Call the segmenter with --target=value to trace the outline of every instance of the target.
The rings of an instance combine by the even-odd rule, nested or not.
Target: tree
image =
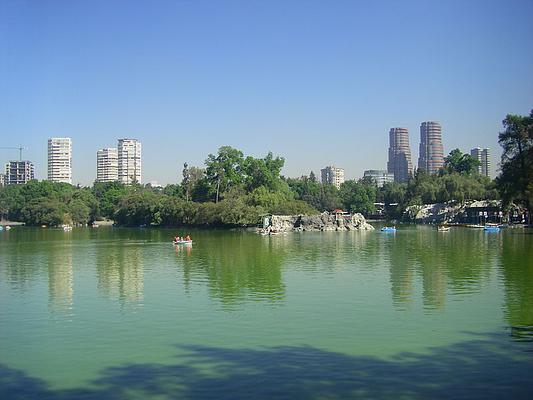
[[[376,193],[377,189],[374,183],[369,184],[362,181],[358,182],[354,180],[349,180],[340,185],[340,194],[344,207],[351,212],[358,212],[367,215],[373,213],[375,210]]]
[[[183,168],[184,166],[182,173],[183,177],[182,182],[182,186],[184,189],[185,193],[186,201],[189,201],[190,189],[190,174],[187,161],[186,163],[185,161]]]
[[[533,109],[529,116],[512,115],[508,114],[502,122],[505,130],[499,134],[499,142],[503,149],[501,161],[501,173],[497,180],[498,187],[503,200],[507,204],[512,202],[523,205],[526,208],[529,222],[531,221],[531,207],[533,200]]]
[[[244,179],[247,190],[251,191],[262,186],[269,190],[276,191],[282,189],[284,183],[280,177],[280,173],[285,161],[283,157],[276,157],[275,159],[271,151],[263,158],[255,158],[248,156],[244,161],[243,165]]]
[[[475,174],[478,170],[480,163],[477,159],[468,154],[464,154],[458,149],[453,149],[449,154],[444,160],[444,166],[443,173],[449,173],[447,174],[456,173],[470,175]]]
[[[218,203],[221,192],[227,191],[229,189],[233,186],[239,185],[242,181],[242,175],[243,153],[240,151],[229,146],[223,146],[219,148],[217,155],[209,154],[205,162],[206,168],[206,175],[211,186],[215,188],[215,202]]]

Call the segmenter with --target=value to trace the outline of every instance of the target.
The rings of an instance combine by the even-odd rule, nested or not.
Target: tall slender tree
[[[502,121],[505,130],[499,134],[499,142],[503,149],[501,161],[501,173],[497,180],[500,193],[504,202],[508,204],[512,202],[519,204],[525,207],[527,211],[528,222],[530,223],[531,211],[531,207],[533,200],[533,109],[529,116],[512,115],[510,114]]]

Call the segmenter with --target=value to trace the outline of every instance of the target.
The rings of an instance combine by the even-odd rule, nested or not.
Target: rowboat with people
[[[173,244],[176,245],[192,245],[193,242],[190,236],[188,235],[184,237],[177,236],[173,238]]]

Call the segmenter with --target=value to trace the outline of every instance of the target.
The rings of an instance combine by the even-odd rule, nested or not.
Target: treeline
[[[437,173],[431,175],[419,169],[407,183],[388,183],[379,189],[372,180],[364,179],[346,181],[338,190],[330,185],[320,185],[313,174],[296,179],[288,179],[287,181],[292,190],[297,193],[297,197],[317,209],[331,209],[340,208],[353,212],[360,212],[367,216],[376,213],[375,203],[384,203],[386,214],[389,218],[402,218],[403,213],[408,206],[455,201],[461,203],[471,200],[499,199],[499,195],[495,182],[484,176],[478,174],[479,162],[469,155],[463,153],[458,149],[454,149],[445,159],[444,168]]]
[[[263,158],[244,157],[243,153],[233,148],[226,146],[220,148],[216,155],[209,155],[203,168],[184,166],[182,183],[178,185],[168,185],[162,189],[136,183],[126,186],[116,182],[101,183],[95,182],[92,188],[79,188],[68,184],[45,181],[32,181],[25,185],[6,186],[0,189],[0,211],[2,219],[20,221],[30,225],[48,225],[55,226],[63,224],[84,225],[104,218],[114,220],[117,224],[127,226],[151,225],[162,226],[189,225],[222,226],[241,226],[260,223],[262,216],[269,213],[286,214],[315,214],[317,210],[297,198],[280,174],[285,159],[269,154]]]
[[[78,188],[68,184],[45,181],[32,181],[25,185],[8,186],[0,190],[0,210],[2,218],[24,222],[29,225],[87,224],[97,220],[110,219],[123,226],[166,226],[189,225],[212,226],[241,226],[258,224],[265,214],[310,214],[337,209],[361,213],[367,216],[376,213],[375,202],[385,203],[389,217],[399,218],[406,206],[417,204],[453,201],[463,202],[472,199],[493,199],[498,197],[494,182],[477,174],[478,161],[455,149],[446,159],[445,168],[437,175],[429,175],[420,171],[406,184],[390,183],[379,189],[373,181],[367,179],[345,181],[338,190],[335,186],[319,183],[313,171],[307,176],[286,179],[280,175],[285,160],[269,153],[263,158],[245,157],[241,151],[224,145],[217,153],[208,155],[203,168],[184,165],[181,183],[168,185],[164,188],[154,188],[136,183],[127,187],[117,182],[101,183],[95,182],[92,188]]]

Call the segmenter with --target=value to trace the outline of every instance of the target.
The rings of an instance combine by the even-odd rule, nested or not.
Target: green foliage
[[[119,203],[120,199],[128,193],[128,187],[118,182],[95,182],[92,189],[93,194],[97,200],[99,205],[99,211],[102,217],[113,219]]]
[[[284,184],[280,177],[280,173],[285,161],[283,158],[279,157],[274,158],[272,153],[270,151],[265,158],[257,159],[249,156],[244,160],[243,167],[243,171],[245,175],[245,187],[250,191],[260,187],[264,187],[268,190],[275,191],[281,189]]]
[[[242,168],[244,159],[242,152],[229,146],[222,146],[218,151],[217,155],[209,154],[205,162],[206,168],[206,175],[209,183],[214,190],[215,196],[215,201],[219,202],[220,193],[228,190],[232,187],[240,185],[243,180]]]
[[[21,220],[25,222],[28,225],[43,225],[57,226],[67,222],[68,218],[67,211],[65,204],[53,198],[40,197],[35,199],[30,200],[21,208],[20,213]]]
[[[505,204],[515,203],[524,206],[528,211],[529,217],[531,214],[531,207],[533,203],[533,109],[529,116],[507,115],[503,123],[505,130],[499,134],[499,142],[503,149],[501,161],[501,173],[497,180],[498,187]]]
[[[151,191],[146,190],[144,191],[135,191],[124,196],[120,199],[117,210],[115,213],[114,218],[115,222],[120,225],[129,226],[149,225],[161,223],[161,217],[159,213],[157,220],[155,217],[160,207],[160,199],[164,196]]]
[[[2,216],[9,219],[23,222],[29,225],[60,225],[64,223],[75,224],[86,224],[95,219],[99,213],[99,204],[91,190],[84,188],[77,188],[65,183],[57,183],[49,181],[40,181],[33,180],[24,185],[8,186],[0,189],[0,204]]]
[[[480,163],[479,161],[468,154],[464,154],[458,149],[453,149],[450,153],[444,160],[445,161],[444,166],[443,173],[447,173],[449,174],[456,173],[468,175],[476,174],[478,170]]]
[[[342,207],[342,202],[338,190],[335,186],[327,184],[325,185],[316,181],[313,173],[311,177],[303,176],[297,179],[289,178],[286,181],[290,189],[296,194],[296,198],[305,202],[315,209],[321,211],[330,211]]]
[[[361,213],[365,215],[368,215],[375,212],[375,204],[377,188],[372,182],[362,180],[358,182],[354,180],[349,180],[340,185],[340,195],[344,208],[351,213]]]

